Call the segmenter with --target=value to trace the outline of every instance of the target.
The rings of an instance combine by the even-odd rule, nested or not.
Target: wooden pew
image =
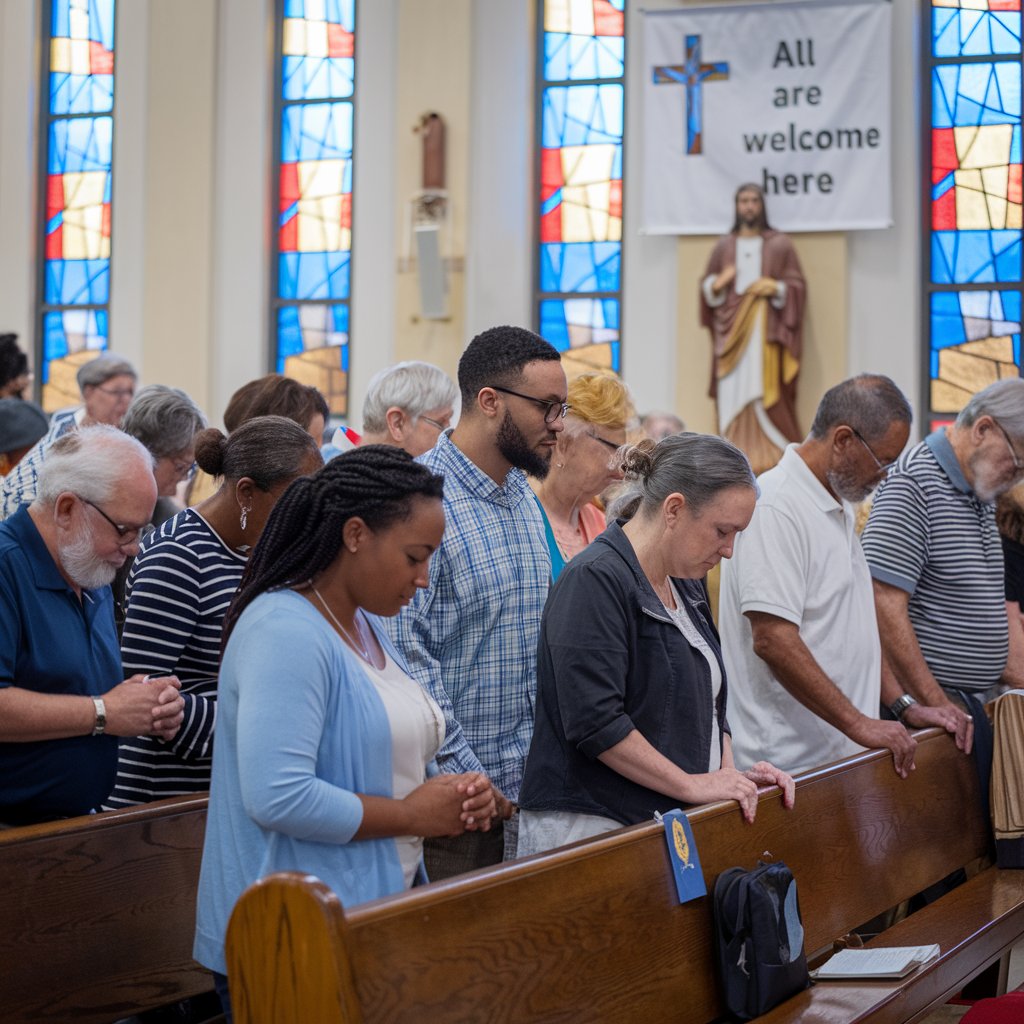
[[[249,889],[237,906],[228,933],[229,975],[238,1024],[340,1021],[345,1023],[570,1021],[705,1024],[724,1013],[715,979],[710,897],[678,905],[662,830],[654,824],[637,826],[508,865],[483,870],[343,911],[338,898],[314,878],[291,874],[274,875]],[[823,951],[844,934],[989,851],[989,832],[980,812],[975,768],[946,735],[930,729],[918,735],[917,770],[904,782],[895,775],[888,752],[871,752],[800,777],[795,810],[784,811],[777,789],[761,795],[756,823],[746,826],[734,804],[710,804],[689,814],[709,892],[719,872],[734,865],[753,866],[763,851],[788,863],[798,881],[807,952]],[[944,898],[883,933],[873,945],[940,943],[941,956],[901,983],[817,984],[779,1007],[764,1021],[919,1021],[1024,937],[1024,873],[989,868]]]
[[[195,901],[208,798],[204,793],[101,814],[0,831],[0,1018],[7,1024],[73,1021],[77,1024],[102,1024],[212,990],[212,978],[191,957],[195,920]]]

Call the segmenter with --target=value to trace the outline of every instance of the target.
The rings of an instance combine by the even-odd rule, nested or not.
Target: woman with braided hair
[[[298,479],[276,503],[226,616],[219,688],[219,712],[208,817],[198,897],[196,959],[213,971],[228,1017],[224,939],[231,910],[246,887],[271,871],[294,870],[315,874],[336,892],[346,907],[410,887],[421,865],[422,838],[488,829],[497,809],[489,780],[479,773],[426,776],[446,730],[443,714],[413,679],[376,618],[395,615],[428,581],[428,561],[443,535],[442,480],[397,447],[370,445],[340,455],[312,476]]]

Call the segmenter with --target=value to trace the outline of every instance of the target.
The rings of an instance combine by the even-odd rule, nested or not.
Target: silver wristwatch
[[[904,693],[891,704],[889,710],[897,720],[902,722],[903,716],[909,708],[918,702],[911,695]]]
[[[100,697],[92,697],[95,709],[95,718],[94,725],[91,736],[99,736],[104,734],[106,726],[106,714],[104,700]]]

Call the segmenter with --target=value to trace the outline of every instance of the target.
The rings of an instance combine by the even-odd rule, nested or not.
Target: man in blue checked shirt
[[[434,880],[502,861],[506,848],[514,856],[515,808],[532,733],[536,685],[536,657],[541,617],[550,582],[550,564],[541,517],[525,475],[546,476],[565,412],[567,384],[556,348],[524,328],[504,326],[487,329],[471,341],[461,358],[457,374],[463,408],[457,428],[441,434],[435,447],[418,460],[444,477],[445,536],[430,566],[430,584],[387,626],[415,676],[444,710],[447,733],[437,760],[444,772],[483,771],[491,778],[497,798],[499,820],[491,830],[425,842],[427,874]]]

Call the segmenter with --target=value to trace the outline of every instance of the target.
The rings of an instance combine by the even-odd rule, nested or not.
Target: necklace
[[[330,619],[352,648],[368,663],[373,664],[370,654],[358,640],[343,626],[311,580],[309,585]],[[353,622],[358,635],[358,625],[354,616]]]

